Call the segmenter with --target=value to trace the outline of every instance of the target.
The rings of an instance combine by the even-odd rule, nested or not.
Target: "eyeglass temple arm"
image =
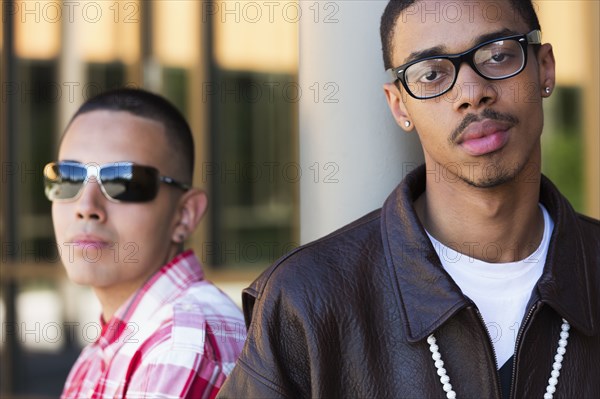
[[[398,72],[403,71],[401,70],[396,71],[394,68],[391,68],[386,70],[386,73],[392,81],[395,81],[399,79],[398,76]]]
[[[182,189],[186,191],[190,189],[191,187],[192,186],[182,183],[181,183],[170,177],[166,176],[160,176],[160,181],[165,183]]]
[[[530,44],[541,44],[541,31],[539,30],[534,30],[532,31],[526,35],[527,42]]]

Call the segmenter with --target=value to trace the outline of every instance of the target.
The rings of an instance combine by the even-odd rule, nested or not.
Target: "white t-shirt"
[[[544,206],[538,204],[544,215],[544,231],[542,241],[538,247],[531,255],[524,259],[516,262],[502,263],[490,263],[475,259],[454,250],[444,245],[427,233],[439,257],[444,268],[454,280],[465,295],[475,303],[485,321],[497,358],[499,369],[513,355],[517,335],[526,310],[526,306],[535,285],[542,273],[554,224]],[[484,249],[490,257],[499,254],[499,246],[489,243]]]

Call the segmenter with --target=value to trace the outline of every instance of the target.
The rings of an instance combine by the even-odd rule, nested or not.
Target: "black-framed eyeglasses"
[[[114,202],[147,202],[152,200],[156,197],[161,182],[187,191],[191,187],[169,177],[160,175],[159,171],[154,167],[135,164],[131,162],[118,162],[101,165],[93,164],[85,164],[69,161],[47,163],[44,169],[45,193],[49,201],[71,201],[77,199],[83,190],[84,185],[88,182],[90,177],[94,177],[100,186],[102,192],[106,198]]]
[[[541,44],[541,30],[534,30],[527,34],[502,37],[484,42],[462,53],[456,54],[432,56],[412,61],[396,68],[391,68],[386,71],[394,81],[399,80],[410,95],[417,99],[428,99],[442,95],[452,89],[456,81],[461,64],[466,63],[478,74],[484,78],[491,80],[500,80],[512,77],[520,73],[525,68],[527,61],[527,44]]]

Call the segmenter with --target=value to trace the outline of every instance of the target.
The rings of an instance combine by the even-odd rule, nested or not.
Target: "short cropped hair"
[[[184,175],[180,177],[187,183],[191,183],[195,163],[194,143],[191,130],[185,118],[175,106],[163,97],[145,90],[130,88],[120,88],[104,92],[87,100],[77,111],[71,119],[69,125],[80,115],[93,111],[103,110],[114,111],[125,111],[137,116],[163,123],[167,140],[172,149],[179,156],[172,160],[177,164],[177,168]]]
[[[380,33],[382,45],[384,67],[386,70],[397,66],[392,64],[393,44],[394,33],[397,23],[402,12],[418,0],[390,0],[385,9],[381,18],[380,29]],[[541,30],[540,24],[532,2],[531,0],[509,0],[512,7],[523,19],[528,26],[530,30]]]

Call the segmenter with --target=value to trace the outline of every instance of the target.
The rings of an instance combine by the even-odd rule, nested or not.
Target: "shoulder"
[[[547,209],[554,223],[555,232],[552,235],[557,237],[555,244],[564,247],[569,243],[580,246],[579,248],[573,247],[570,249],[580,253],[583,248],[588,255],[590,250],[599,258],[600,246],[600,221],[576,212],[568,199],[564,196],[548,178],[542,175],[540,194],[540,201]]]
[[[242,313],[236,304],[223,292],[209,281],[203,280],[192,285],[187,289],[176,300],[171,303],[172,311],[172,349],[193,349],[202,351],[216,359],[220,357],[226,359],[235,360],[239,354],[246,336]],[[213,354],[206,353],[208,351]]]
[[[290,280],[297,282],[304,280],[311,280],[332,273],[340,272],[340,267],[351,264],[367,251],[372,250],[376,246],[381,244],[380,221],[380,210],[372,212],[320,239],[299,247],[280,259],[262,274],[252,285],[257,292],[261,292],[270,281],[282,282],[282,280]]]
[[[595,259],[598,266],[600,266],[600,221],[585,215],[577,214],[578,225],[580,232],[581,244],[585,249],[585,251],[591,259]]]
[[[595,235],[596,238],[598,238],[598,234],[600,234],[600,221],[591,217],[581,214],[577,214],[578,220],[582,229],[585,231]]]
[[[376,210],[320,239],[299,247],[280,259],[265,271],[245,290],[243,295],[245,315],[248,322],[254,302],[264,296],[270,296],[273,300],[285,297],[296,300],[303,297],[320,294],[331,295],[342,281],[354,279],[355,275],[359,274],[382,258],[382,252],[380,221],[380,210]]]
[[[310,396],[310,355],[315,347],[322,348],[336,338],[341,326],[349,326],[358,309],[364,308],[364,301],[370,286],[373,271],[383,260],[379,209],[320,239],[302,246],[283,257],[263,273],[244,293],[244,309],[249,333],[245,349],[234,372],[234,383],[230,383],[225,397],[238,397],[246,388],[253,395],[286,397]]]
[[[189,361],[194,362],[195,356],[200,355],[206,359],[218,363],[234,362],[241,351],[246,335],[241,311],[233,301],[215,285],[205,280],[201,280],[190,285],[171,301],[166,302],[154,316],[160,320],[155,324],[152,319],[148,320],[149,325],[153,324],[158,326],[140,346],[140,351],[147,358],[168,356],[169,353],[185,354]]]
[[[171,397],[196,398],[209,393],[213,396],[232,370],[243,348],[246,334],[240,309],[222,292],[210,282],[203,280],[192,284],[185,289],[174,299],[165,303],[159,311],[147,321],[149,325],[156,323],[158,325],[145,340],[139,343],[134,354],[126,362],[132,375],[128,393],[143,393],[147,397]]]
[[[173,301],[168,304],[173,310],[174,318],[192,315],[201,320],[208,320],[213,318],[238,320],[242,313],[232,299],[211,282],[204,279],[192,284],[180,293]]]
[[[557,222],[560,227],[570,233],[588,233],[593,235],[588,238],[597,238],[600,233],[600,221],[591,217],[582,214],[577,212],[569,201],[547,177],[542,175],[540,190],[540,202],[546,207],[556,226]]]

